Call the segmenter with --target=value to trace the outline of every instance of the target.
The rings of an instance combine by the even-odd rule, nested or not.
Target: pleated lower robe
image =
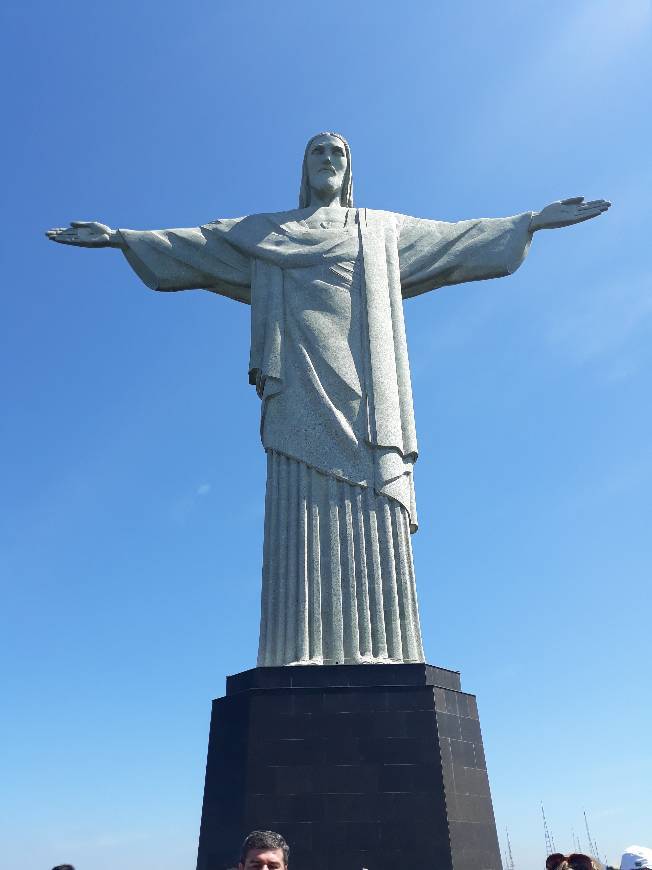
[[[351,664],[369,662],[415,662],[423,659],[412,555],[408,513],[398,501],[375,494],[372,488],[354,485],[323,473],[275,451],[267,451],[268,465],[263,566],[261,630],[258,665],[299,664]]]

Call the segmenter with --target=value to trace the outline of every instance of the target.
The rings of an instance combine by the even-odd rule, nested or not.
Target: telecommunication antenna
[[[596,859],[600,860],[600,858],[596,842],[593,839],[590,832],[587,818],[586,811],[583,811],[584,818],[587,836],[589,846],[589,850]]]
[[[572,838],[574,852],[575,851],[579,853],[582,853],[582,848],[579,836],[575,832],[572,828]]]
[[[514,861],[512,852],[508,829],[506,827],[507,852],[506,859],[506,866],[505,870],[515,870]]]
[[[556,849],[552,835],[549,830],[546,818],[543,804],[541,804],[541,808],[543,820],[544,831],[546,850],[546,854],[547,856],[556,852]]]

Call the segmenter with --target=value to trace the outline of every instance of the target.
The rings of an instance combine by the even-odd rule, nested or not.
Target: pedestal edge
[[[423,663],[404,664],[315,665],[302,665],[279,667],[257,667],[226,677],[226,695],[232,695],[256,689],[310,689],[394,686],[433,686],[462,692],[460,672]]]

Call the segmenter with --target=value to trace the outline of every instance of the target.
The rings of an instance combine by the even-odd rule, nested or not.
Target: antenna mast
[[[507,850],[504,846],[503,848],[502,857],[504,870],[509,870],[509,864]]]
[[[580,840],[579,836],[575,832],[573,827],[572,831],[572,835],[573,849],[577,852],[582,854],[582,849]]]
[[[596,842],[592,839],[587,818],[586,811],[583,811],[585,825],[589,847],[589,849],[594,857],[598,860],[600,859]]]
[[[506,866],[505,870],[515,870],[514,860],[512,852],[508,829],[506,828],[507,852]]]
[[[556,846],[555,848],[554,840],[549,830],[546,818],[543,804],[541,804],[541,808],[543,820],[544,831],[546,851],[547,856],[556,852]]]

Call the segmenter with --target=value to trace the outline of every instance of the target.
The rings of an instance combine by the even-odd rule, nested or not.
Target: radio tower
[[[579,837],[575,834],[574,827],[572,830],[572,838],[574,852],[575,851],[579,853],[582,853],[582,849],[581,844]]]
[[[546,857],[556,852],[556,848],[554,842],[554,840],[550,832],[548,827],[544,809],[543,804],[541,804],[541,808],[543,820],[544,831],[546,850]]]
[[[592,839],[587,818],[586,811],[583,811],[584,818],[589,848],[589,849],[593,856],[598,860],[600,860],[596,842]]]
[[[506,865],[505,870],[515,870],[514,862],[508,830],[506,827],[507,852],[506,853]]]

